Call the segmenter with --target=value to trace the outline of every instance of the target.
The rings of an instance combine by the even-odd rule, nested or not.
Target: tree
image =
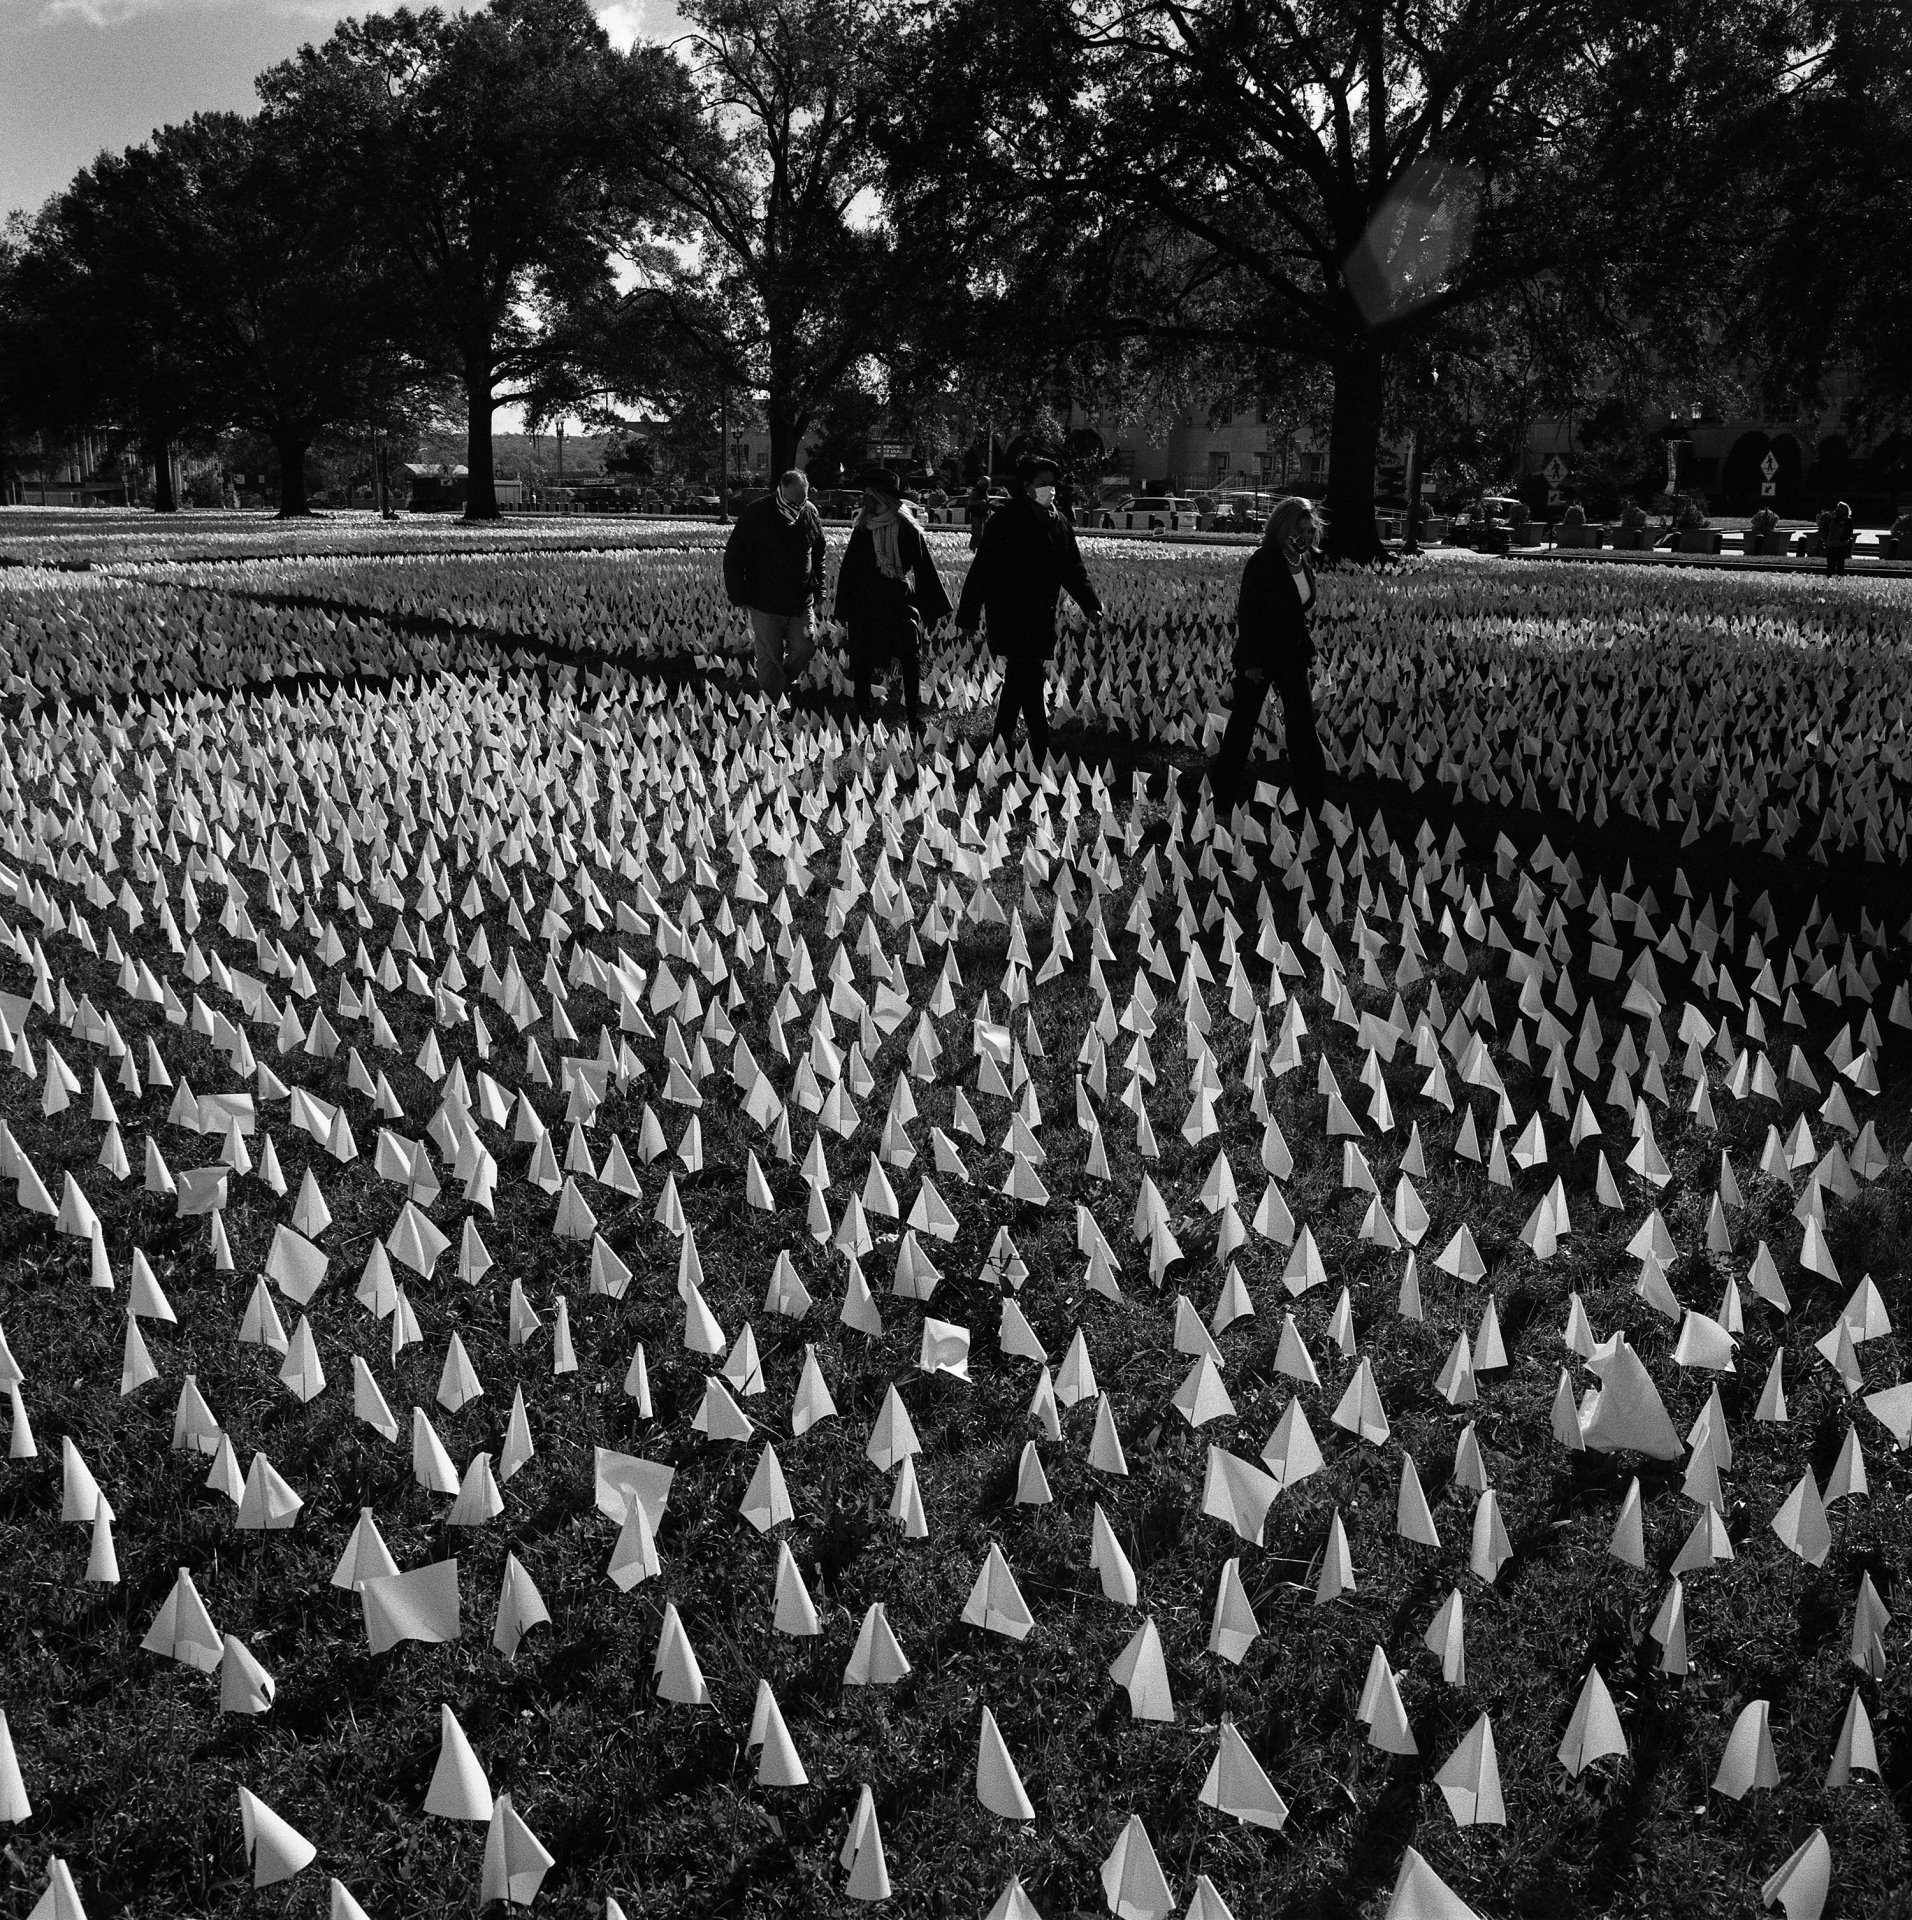
[[[1738,435],[1725,457],[1720,474],[1720,491],[1728,510],[1736,514],[1749,514],[1772,502],[1776,495],[1766,495],[1762,490],[1766,483],[1762,465],[1772,454],[1771,438],[1763,431],[1751,430]]]
[[[375,263],[356,212],[333,179],[312,178],[274,138],[275,125],[224,113],[161,129],[150,144],[128,150],[105,199],[108,240],[161,295],[167,343],[176,361],[190,366],[204,409],[222,425],[258,432],[271,442],[280,468],[281,517],[306,514],[306,452],[326,428],[395,423],[419,384],[385,339]]]
[[[0,504],[12,504],[14,484],[23,467],[27,446],[34,436],[30,425],[19,413],[8,374],[9,318],[8,298],[11,279],[29,243],[30,231],[26,216],[16,211],[0,223]]]
[[[852,479],[867,462],[870,443],[884,414],[879,398],[861,385],[846,384],[829,393],[817,411],[821,432],[811,451],[807,469],[820,487],[834,487]],[[772,471],[787,471],[772,462]]]
[[[876,217],[882,163],[875,137],[894,85],[895,10],[874,0],[684,0],[705,133],[659,155],[654,176],[696,226],[704,251],[703,268],[638,296],[638,310],[658,315],[693,344],[706,367],[760,395],[769,432],[772,471],[788,470],[824,403],[866,356],[882,347],[908,283],[907,255]]]
[[[33,217],[0,271],[0,409],[18,430],[60,442],[95,424],[110,423],[132,438],[154,471],[154,505],[160,513],[176,510],[172,473],[175,445],[185,436],[209,431],[219,423],[218,402],[192,359],[180,350],[174,288],[152,274],[148,250],[129,241],[125,223],[133,168],[127,156],[104,154]]]
[[[1725,345],[1762,370],[1775,411],[1809,413],[1823,404],[1835,369],[1843,370],[1851,387],[1849,423],[1862,432],[1912,423],[1912,106],[1903,79],[1912,64],[1912,16],[1900,6],[1847,6],[1832,0],[1807,0],[1800,55],[1768,137],[1748,149],[1746,173],[1735,203],[1743,217],[1738,254],[1721,287]]]
[[[436,8],[345,21],[326,42],[267,72],[258,82],[268,118],[282,127],[308,163],[348,183],[382,249],[395,332],[424,363],[458,379],[467,409],[468,519],[497,517],[491,434],[495,405],[514,397],[563,349],[546,322],[554,312],[606,296],[613,250],[668,218],[646,195],[646,158],[688,139],[691,102],[681,64],[664,50],[640,43],[623,57],[615,53],[586,0],[493,0],[483,10],[449,17]]]
[[[1061,207],[1072,222],[1067,267],[1100,297],[1078,302],[1105,333],[1232,349],[1245,364],[1274,350],[1323,365],[1333,380],[1329,491],[1331,551],[1359,560],[1378,553],[1371,501],[1390,362],[1439,325],[1551,279],[1592,310],[1625,290],[1624,268],[1647,252],[1677,268],[1682,236],[1704,222],[1747,128],[1769,102],[1792,39],[1791,9],[1735,0],[1260,0],[954,0],[931,30],[929,114],[898,182],[912,208],[938,189],[934,156],[964,137],[973,231],[1028,220],[1053,233]],[[1047,283],[1067,281],[1051,252]]]

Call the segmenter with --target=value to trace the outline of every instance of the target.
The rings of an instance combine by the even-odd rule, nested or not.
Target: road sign
[[[1761,482],[1761,496],[1769,498],[1776,497],[1776,480],[1766,479]]]
[[[1551,489],[1557,492],[1561,487],[1569,471],[1557,453],[1549,458],[1544,467],[1543,472]]]
[[[1775,481],[1780,466],[1775,454],[1769,450],[1760,463],[1760,471],[1766,482],[1771,483]]]

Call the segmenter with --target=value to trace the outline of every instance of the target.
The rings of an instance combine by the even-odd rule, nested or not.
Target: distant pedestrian
[[[821,617],[825,544],[821,523],[810,501],[808,480],[800,470],[785,472],[775,490],[741,509],[725,547],[723,570],[729,603],[747,610],[752,628],[758,691],[774,700],[803,672],[816,650],[816,626]]]
[[[925,538],[915,520],[903,508],[896,476],[878,468],[864,476],[862,501],[836,581],[835,618],[845,624],[858,720],[869,722],[873,673],[894,660],[901,667],[908,724],[914,733],[921,734],[919,647],[924,630],[947,617],[951,608]]]
[[[1308,672],[1316,652],[1310,628],[1318,594],[1311,558],[1319,532],[1311,502],[1300,497],[1279,500],[1267,520],[1262,543],[1243,568],[1236,619],[1235,678],[1228,723],[1209,774],[1217,810],[1226,816],[1238,803],[1248,756],[1270,684],[1280,696],[1292,785],[1299,803],[1310,816],[1317,816],[1325,797],[1325,761],[1316,733]]]
[[[990,492],[986,479],[978,479],[969,491],[966,503],[966,514],[969,530],[969,546],[972,553],[978,550],[991,509]]]
[[[1843,574],[1855,542],[1855,522],[1850,505],[1841,499],[1833,508],[1821,511],[1817,518],[1817,527],[1821,540],[1828,575]]]
[[[1055,647],[1058,595],[1066,590],[1092,624],[1100,624],[1103,607],[1084,565],[1074,531],[1054,510],[1058,468],[1053,461],[1031,456],[1018,463],[1016,494],[992,515],[964,585],[955,622],[960,632],[973,633],[981,620],[990,650],[1004,661],[1004,677],[994,735],[1012,747],[1019,715],[1026,721],[1030,749],[1039,762],[1050,746],[1045,667]]]

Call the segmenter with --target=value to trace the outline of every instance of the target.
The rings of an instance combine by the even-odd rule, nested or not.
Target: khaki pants
[[[783,694],[790,680],[800,676],[816,650],[812,608],[808,603],[797,614],[774,614],[754,607],[748,609],[755,647],[756,678],[759,691],[773,698]]]

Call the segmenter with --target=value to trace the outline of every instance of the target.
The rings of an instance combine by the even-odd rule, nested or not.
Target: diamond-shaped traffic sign
[[[1551,489],[1558,490],[1566,477],[1568,470],[1557,453],[1546,462],[1543,472]]]
[[[1767,481],[1775,480],[1780,467],[1775,454],[1769,450],[1760,463],[1760,472]]]

